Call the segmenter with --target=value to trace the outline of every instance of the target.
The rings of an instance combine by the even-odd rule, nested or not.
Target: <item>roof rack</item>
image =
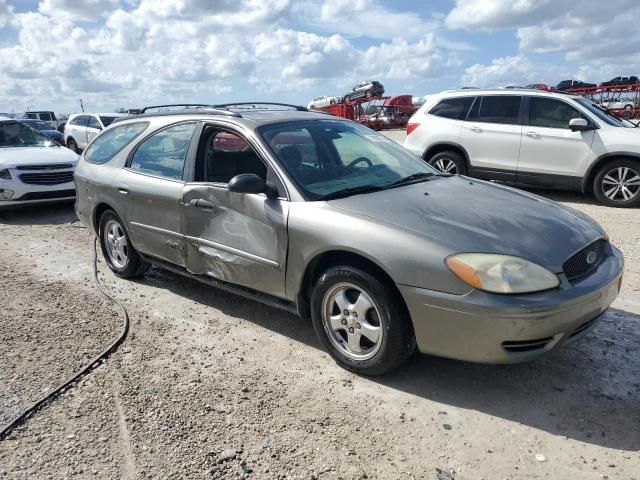
[[[186,103],[182,104],[169,104],[157,105],[147,106],[141,109],[140,109],[139,113],[143,114],[147,112],[147,110],[159,108],[180,107],[184,107],[188,108],[190,107],[194,107],[194,109],[201,108],[207,108],[207,107],[215,109],[217,105],[205,104],[201,104]]]
[[[212,105],[212,107],[217,108],[229,109],[233,107],[252,107],[255,109],[257,109],[259,105],[275,106],[282,106],[291,108],[297,111],[310,111],[306,108],[298,105],[274,102],[236,102],[232,103]]]

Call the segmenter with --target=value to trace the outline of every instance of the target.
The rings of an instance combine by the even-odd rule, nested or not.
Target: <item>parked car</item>
[[[342,101],[342,97],[330,96],[318,96],[313,98],[313,99],[307,106],[308,109],[316,109],[330,105],[333,105]]]
[[[635,103],[633,99],[618,99],[618,100],[602,102],[601,107],[608,110],[631,110],[635,108]]]
[[[14,114],[8,113],[0,112],[0,117],[4,119],[10,119],[14,117]]]
[[[621,77],[616,77],[609,81],[603,82],[599,86],[607,86],[628,85],[632,85],[640,83],[640,82],[637,76],[619,76]]]
[[[20,118],[29,119],[40,120],[45,122],[55,129],[59,128],[59,122],[54,112],[52,111],[29,111],[21,115]]]
[[[228,105],[206,110],[139,115],[118,121],[101,133],[83,153],[75,177],[78,194],[75,213],[97,235],[107,265],[118,277],[140,277],[152,263],[216,287],[310,318],[321,343],[341,366],[363,374],[382,374],[403,363],[417,347],[421,352],[478,362],[507,363],[532,359],[574,341],[592,331],[619,291],[623,265],[622,253],[611,244],[602,228],[586,215],[543,198],[503,186],[440,173],[396,143],[357,123],[300,108],[271,110]],[[216,149],[216,137],[234,135],[247,147],[233,152]]]
[[[590,88],[598,86],[592,83],[587,83],[582,81],[576,80],[565,80],[558,83],[555,90],[562,91],[571,89],[582,88]]]
[[[363,81],[358,84],[348,93],[343,97],[343,101],[346,102],[360,98],[364,97],[368,98],[379,97],[383,95],[385,91],[383,86],[380,82],[376,81]]]
[[[590,192],[603,204],[618,207],[631,207],[640,205],[640,129],[608,113],[584,97],[538,91],[481,90],[472,92],[464,91],[443,93],[412,116],[407,127],[406,147],[442,172],[454,173],[524,185]]]
[[[545,91],[553,91],[554,89],[548,85],[546,84],[540,83],[536,83],[538,84],[530,84],[525,87],[525,88]]]
[[[62,145],[65,145],[64,139],[64,135],[60,132],[52,127],[50,124],[40,120],[25,119],[21,119],[20,122],[33,128],[37,130],[46,137],[57,142]]]
[[[73,176],[78,156],[40,133],[36,130],[14,119],[0,119],[0,209],[8,207],[38,203],[73,200],[75,196],[75,188],[73,182]]]
[[[70,116],[64,128],[64,135],[65,145],[71,150],[75,152],[81,152],[101,131],[112,123],[115,119],[127,115],[114,113],[100,113],[94,114],[83,113]]]

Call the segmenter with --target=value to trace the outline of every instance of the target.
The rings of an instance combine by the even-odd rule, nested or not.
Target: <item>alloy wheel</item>
[[[627,167],[616,167],[607,172],[602,179],[601,183],[602,191],[607,198],[614,201],[627,201],[636,197],[640,192],[640,174],[634,169]]]
[[[456,163],[452,160],[447,158],[438,158],[432,165],[439,171],[443,173],[450,174],[458,174]]]
[[[103,239],[107,254],[111,262],[116,268],[121,269],[126,267],[128,260],[128,244],[126,236],[122,227],[116,220],[110,219],[106,223],[104,227]]]
[[[333,346],[345,356],[354,360],[366,360],[373,357],[380,349],[384,333],[382,319],[377,306],[368,293],[361,288],[351,283],[340,283],[335,285],[325,293],[322,306],[322,319],[325,330]]]

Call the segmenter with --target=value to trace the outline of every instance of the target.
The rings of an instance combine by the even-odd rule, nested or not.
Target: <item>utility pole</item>
[[[80,105],[82,112],[84,112],[84,108],[82,99],[79,99]]]

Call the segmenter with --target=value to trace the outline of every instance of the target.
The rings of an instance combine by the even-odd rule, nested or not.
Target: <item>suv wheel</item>
[[[415,349],[415,339],[410,319],[402,300],[373,275],[351,266],[337,266],[329,269],[319,278],[314,287],[311,300],[312,318],[315,330],[321,342],[335,360],[343,367],[356,373],[368,375],[379,375],[395,369],[406,361]]]
[[[108,266],[116,275],[122,278],[131,278],[143,275],[149,269],[150,265],[145,261],[141,257],[132,245],[120,219],[113,210],[106,210],[102,215],[100,220],[99,237],[102,252]]]
[[[631,159],[621,159],[605,164],[599,171],[594,179],[593,190],[598,201],[603,204],[616,207],[632,207],[640,205],[640,161]]]
[[[365,93],[365,97],[368,99],[370,99],[373,95],[373,94],[372,90],[367,90]]]
[[[458,153],[454,151],[444,151],[432,156],[428,163],[442,173],[451,174],[466,175],[467,171],[465,159]]]
[[[73,138],[68,138],[66,144],[67,148],[74,152],[74,153],[78,153],[78,148],[77,144]]]

